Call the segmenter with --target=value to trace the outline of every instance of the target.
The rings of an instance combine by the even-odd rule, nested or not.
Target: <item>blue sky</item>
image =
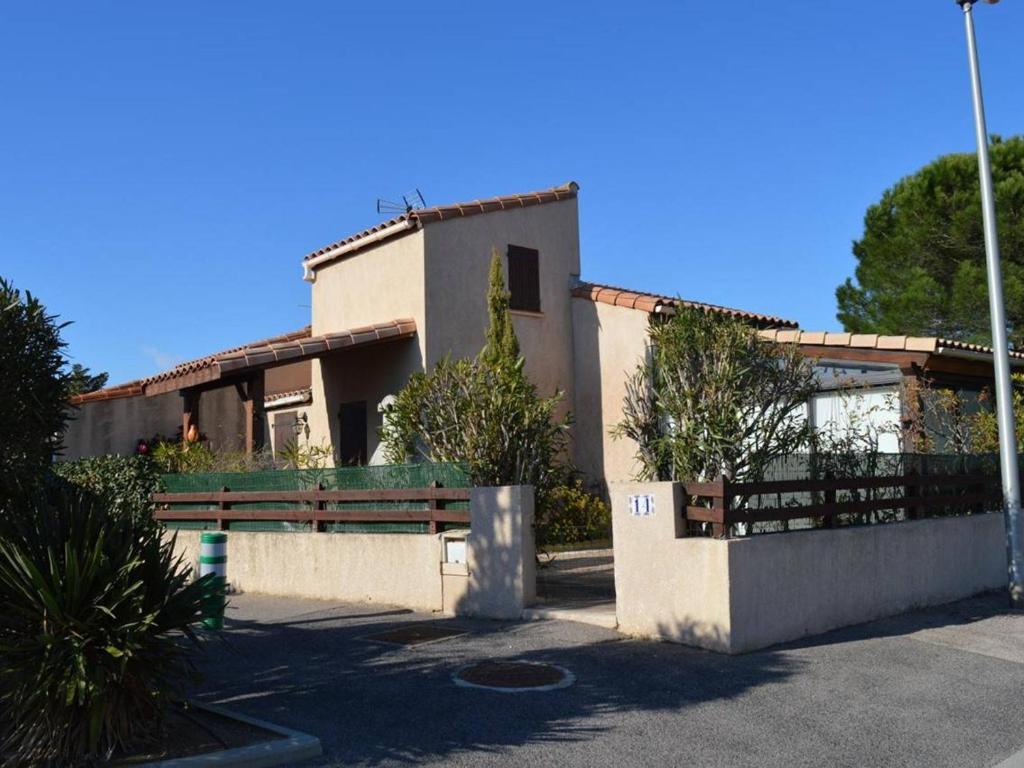
[[[0,271],[74,324],[65,331],[72,360],[110,373],[112,383],[148,374],[182,359],[302,326],[308,321],[309,294],[298,263],[306,252],[376,222],[374,201],[419,186],[429,205],[541,188],[574,179],[579,183],[584,278],[791,317],[807,328],[836,328],[834,289],[854,268],[849,244],[860,234],[864,210],[888,185],[942,153],[973,149],[962,20],[953,0],[654,3],[272,3],[244,2],[5,4],[0,11]],[[991,131],[1010,135],[1024,130],[1019,44],[1024,28],[1024,4],[1011,2],[976,8]]]

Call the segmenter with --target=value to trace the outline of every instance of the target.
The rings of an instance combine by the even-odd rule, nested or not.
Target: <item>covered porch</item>
[[[141,381],[141,394],[149,398],[176,392],[181,395],[181,421],[182,439],[197,440],[203,426],[200,422],[200,404],[204,396],[212,398],[214,391],[221,399],[224,391],[234,391],[242,411],[241,443],[247,455],[251,455],[269,447],[267,420],[268,378],[280,379],[286,370],[313,362],[315,371],[325,362],[329,368],[345,367],[344,358],[354,359],[351,353],[360,353],[369,348],[406,343],[416,335],[416,323],[410,319],[396,320],[314,336],[307,328],[188,362]],[[274,404],[289,402],[288,393],[270,398]],[[339,441],[329,438],[337,454]],[[309,402],[309,395],[290,398]],[[320,388],[313,386],[314,393]]]

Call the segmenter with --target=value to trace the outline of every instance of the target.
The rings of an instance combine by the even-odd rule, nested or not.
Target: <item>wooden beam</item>
[[[912,364],[924,365],[929,357],[929,353],[900,350],[888,350],[853,348],[849,347],[824,345],[801,345],[800,350],[809,358],[830,361],[845,361],[887,363],[894,364],[903,369],[908,369]]]
[[[144,385],[144,394],[149,397],[170,392],[179,391],[218,380],[220,376],[219,368],[211,366],[188,374],[184,374],[163,380],[149,383]]]

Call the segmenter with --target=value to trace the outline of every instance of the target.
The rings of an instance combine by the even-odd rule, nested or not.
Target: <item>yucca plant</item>
[[[156,734],[169,701],[178,694],[192,667],[191,654],[197,642],[192,628],[200,618],[204,581],[191,581],[190,569],[173,552],[173,541],[161,538],[161,529],[143,523],[134,515],[112,513],[98,498],[64,484],[54,484],[30,497],[4,502],[0,515],[0,704],[0,762],[9,765],[85,765],[128,749]]]

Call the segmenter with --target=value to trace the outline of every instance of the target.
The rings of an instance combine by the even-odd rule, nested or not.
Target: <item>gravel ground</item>
[[[737,657],[727,657],[669,644],[632,640],[596,627],[558,621],[504,623],[440,618],[395,608],[240,595],[232,598],[226,632],[209,641],[198,698],[319,736],[326,754],[312,765],[400,765],[416,763],[476,766],[649,766],[994,766],[1024,746],[1024,615],[1005,610],[1002,596],[987,596],[826,635],[804,642]],[[557,691],[510,694],[455,686],[451,675],[465,664],[488,658],[553,662],[572,671],[577,683]],[[430,622],[469,630],[466,635],[412,648],[397,648],[361,640],[362,635],[413,622]]]

